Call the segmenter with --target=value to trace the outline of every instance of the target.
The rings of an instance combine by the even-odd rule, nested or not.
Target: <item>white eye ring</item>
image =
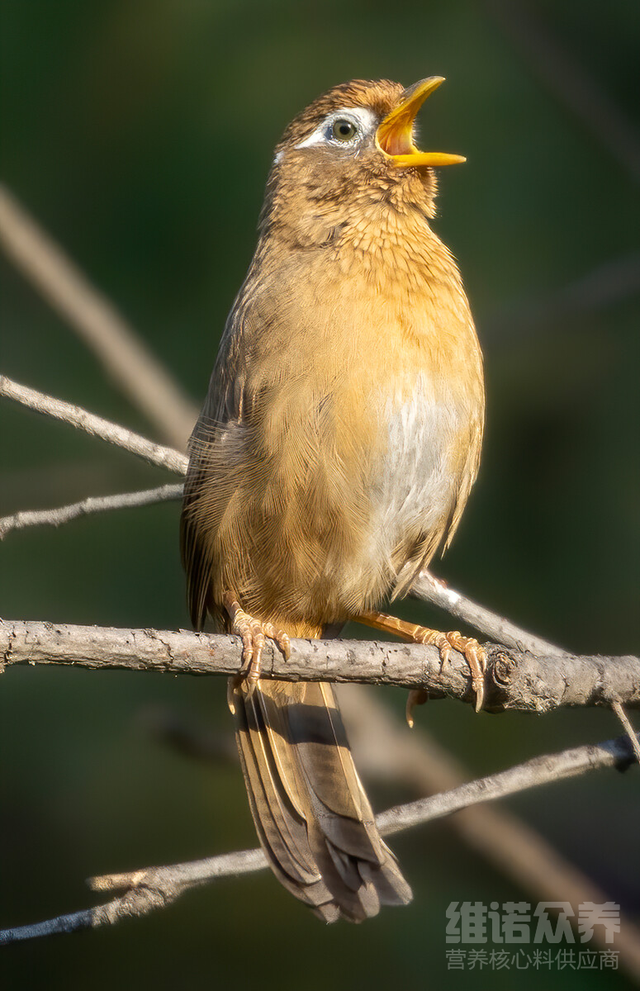
[[[345,148],[352,147],[365,136],[373,132],[377,124],[377,119],[374,113],[367,108],[346,108],[335,111],[326,117],[310,135],[296,146],[297,149],[322,144]],[[356,130],[352,137],[345,139],[334,136],[333,126],[340,121],[344,121],[353,125]]]

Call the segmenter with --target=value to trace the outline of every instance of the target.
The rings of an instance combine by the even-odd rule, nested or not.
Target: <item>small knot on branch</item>
[[[513,673],[517,667],[517,660],[502,649],[494,650],[493,661],[491,672],[494,685],[497,690],[506,689],[511,685]]]

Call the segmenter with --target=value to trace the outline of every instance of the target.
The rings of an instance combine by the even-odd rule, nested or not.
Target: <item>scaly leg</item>
[[[235,594],[228,590],[223,596],[223,604],[231,620],[231,632],[241,637],[243,645],[241,670],[234,680],[235,687],[244,681],[248,699],[252,696],[260,676],[262,655],[266,638],[272,639],[278,646],[287,661],[290,655],[290,643],[288,635],[282,630],[277,628],[270,622],[256,619],[243,610]]]
[[[484,698],[484,673],[486,669],[486,653],[476,639],[463,636],[457,631],[445,633],[420,626],[383,613],[371,611],[362,613],[353,618],[357,621],[385,632],[393,633],[408,641],[428,644],[438,647],[441,659],[441,670],[446,665],[452,648],[464,655],[472,675],[472,686],[476,696],[475,712],[481,711]],[[413,726],[413,709],[418,704],[423,704],[427,699],[427,693],[421,689],[411,689],[408,694],[406,716],[409,727]]]

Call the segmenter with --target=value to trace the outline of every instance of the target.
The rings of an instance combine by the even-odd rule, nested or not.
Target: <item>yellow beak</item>
[[[442,166],[465,162],[465,158],[459,155],[436,152],[421,152],[415,146],[412,139],[413,123],[420,108],[429,95],[444,82],[444,77],[434,76],[422,80],[405,90],[404,98],[400,105],[388,114],[377,129],[376,140],[379,148],[391,161],[396,166],[401,167]]]

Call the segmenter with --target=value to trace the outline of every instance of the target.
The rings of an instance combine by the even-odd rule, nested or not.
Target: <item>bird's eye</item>
[[[341,142],[349,142],[355,137],[358,132],[357,126],[351,121],[345,118],[340,118],[335,120],[332,126],[332,137]]]

